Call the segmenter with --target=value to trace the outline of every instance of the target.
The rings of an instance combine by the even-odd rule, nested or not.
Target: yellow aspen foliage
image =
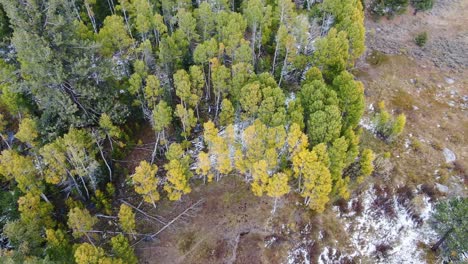
[[[40,194],[42,185],[42,181],[36,174],[36,169],[34,165],[33,160],[28,156],[23,156],[19,154],[13,150],[3,150],[0,156],[0,173],[5,179],[10,180],[14,179],[17,183],[20,190],[25,193],[30,192],[37,194]]]
[[[118,215],[119,223],[123,231],[127,233],[133,233],[136,227],[135,217],[135,213],[133,212],[131,207],[125,204],[121,204],[120,209]]]
[[[241,149],[240,148],[236,148],[234,155],[234,164],[236,169],[242,174],[246,175],[248,170],[248,168],[244,159],[244,155]]]
[[[130,245],[130,244],[127,238],[126,238],[121,234],[111,238],[111,244],[113,253],[124,263],[127,264],[137,264],[138,260],[135,255],[134,250]]]
[[[294,178],[298,179],[298,186],[301,193],[303,188],[302,183],[304,179],[303,180],[303,175],[309,170],[312,163],[316,161],[317,161],[317,156],[314,151],[310,151],[307,149],[303,149],[302,151],[298,152],[294,155],[291,157],[293,173]]]
[[[264,136],[268,148],[273,148],[280,149],[283,147],[286,140],[286,131],[284,127],[282,126],[278,126],[274,127],[269,127],[265,135]]]
[[[289,155],[292,157],[293,156],[297,153],[300,152],[308,147],[308,140],[307,136],[303,133],[299,125],[295,123],[292,123],[290,127],[286,141],[287,142]]]
[[[285,173],[279,172],[280,173],[275,173],[272,177],[268,179],[268,183],[265,189],[267,195],[271,197],[275,198],[273,212],[277,211],[276,210],[276,207],[277,199],[288,193],[290,191],[290,187],[288,184],[288,177]]]
[[[212,146],[212,143],[214,139],[218,135],[219,131],[216,127],[214,123],[210,120],[205,123],[204,124],[204,139],[209,148],[213,147]]]
[[[321,143],[313,147],[312,151],[317,155],[317,160],[323,164],[324,166],[328,168],[330,165],[330,161],[329,156],[327,150],[327,145],[323,143]]]
[[[66,180],[67,177],[66,158],[65,154],[55,141],[51,143],[46,145],[41,148],[39,152],[43,159],[44,169],[43,167],[44,177],[46,182],[52,184],[57,184],[61,182]]]
[[[266,192],[268,196],[273,197],[280,197],[286,194],[290,191],[290,187],[288,184],[288,178],[287,174],[280,172],[279,173],[275,173],[272,177],[268,179],[268,184],[266,188]]]
[[[145,202],[150,203],[156,208],[155,202],[159,200],[160,196],[157,189],[159,180],[156,176],[158,169],[157,165],[152,165],[145,161],[141,161],[138,167],[136,167],[135,172],[131,177],[133,182],[134,188],[136,193],[142,195]]]
[[[121,134],[121,132],[120,128],[114,125],[109,115],[105,113],[103,113],[100,117],[99,121],[99,125],[100,127],[104,132],[104,133],[110,137],[115,138],[119,138]]]
[[[91,215],[87,209],[83,209],[77,207],[73,208],[72,208],[68,214],[68,221],[67,223],[69,227],[73,231],[73,235],[75,238],[79,238],[84,235],[86,235],[86,231],[90,231],[97,222],[97,218]]]
[[[22,196],[18,200],[18,211],[20,212],[22,221],[27,224],[38,224],[47,228],[51,228],[55,225],[55,221],[51,217],[53,210],[52,204],[41,201],[40,195],[29,192]]]
[[[360,174],[357,179],[357,183],[362,183],[366,177],[370,176],[373,172],[374,168],[373,162],[375,158],[375,155],[373,151],[369,149],[364,149],[361,155],[361,157],[359,161],[360,170]]]
[[[108,264],[106,263],[113,264],[122,263],[121,261],[115,260],[112,259],[106,256],[104,251],[101,247],[97,247],[88,243],[81,243],[76,249],[74,254],[75,260],[77,264]]]
[[[233,123],[234,122],[234,118],[235,112],[234,108],[230,100],[226,99],[223,99],[221,105],[221,112],[219,117],[219,121],[222,126],[226,126]]]
[[[168,198],[173,201],[180,200],[183,194],[187,194],[191,192],[191,189],[189,183],[189,178],[192,176],[187,166],[185,166],[178,160],[174,159],[169,161],[170,162],[164,166],[167,171],[167,175],[166,173],[167,180],[164,186],[164,190],[168,193]]]
[[[313,210],[319,212],[323,212],[326,204],[329,200],[328,196],[332,189],[332,182],[331,175],[327,167],[320,162],[314,161],[309,164],[307,169],[304,174],[304,187],[301,196],[305,198],[305,204],[309,206]]]
[[[257,196],[262,196],[265,191],[266,193],[266,188],[268,183],[269,175],[267,169],[267,164],[265,160],[261,160],[253,164],[251,173],[252,175],[253,180],[251,184],[252,192]]]
[[[15,135],[16,138],[22,142],[30,144],[31,146],[35,146],[35,142],[37,138],[39,135],[37,129],[37,124],[35,120],[31,118],[27,117],[21,120],[17,133]]]
[[[202,151],[202,152],[199,153],[197,165],[197,173],[203,176],[203,178],[209,182],[211,182],[213,179],[213,175],[211,171],[211,161],[209,157],[208,153]]]
[[[270,148],[266,150],[264,154],[264,159],[267,163],[267,166],[268,170],[273,171],[277,168],[278,164],[278,153],[276,149],[274,148]]]

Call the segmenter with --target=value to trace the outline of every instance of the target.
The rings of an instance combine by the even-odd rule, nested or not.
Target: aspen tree
[[[361,154],[361,156],[359,162],[360,174],[357,179],[357,183],[362,183],[366,177],[370,176],[374,170],[373,160],[374,161],[375,160],[375,156],[374,152],[370,149],[364,149]]]
[[[279,172],[281,173],[275,173],[272,177],[268,179],[268,184],[266,188],[266,191],[267,195],[274,198],[274,204],[272,212],[273,215],[276,211],[278,197],[279,198],[290,192],[290,187],[288,184],[288,176],[284,173]]]
[[[138,259],[135,255],[134,250],[131,246],[127,238],[125,237],[121,234],[118,235],[111,238],[111,242],[112,250],[116,257],[118,257],[123,263],[128,264],[136,264],[138,263]]]
[[[121,204],[118,215],[118,218],[120,226],[124,232],[129,233],[133,233],[135,230],[136,226],[135,217],[135,213],[133,212],[131,207],[125,204]]]
[[[151,165],[146,161],[141,161],[139,165],[135,169],[135,173],[131,176],[135,191],[137,193],[143,196],[143,200],[148,203],[151,203],[155,208],[156,206],[155,202],[159,200],[160,196],[157,189],[158,188],[159,178],[155,176],[159,168],[155,165]]]
[[[18,131],[15,135],[16,138],[25,143],[27,143],[31,145],[31,146],[35,146],[36,144],[36,140],[39,135],[38,133],[37,122],[33,119],[27,117],[22,119],[19,125]]]
[[[221,111],[219,120],[221,125],[224,126],[226,126],[233,123],[234,121],[234,117],[235,113],[234,112],[234,108],[232,105],[231,101],[227,99],[223,99],[222,103],[221,104]]]
[[[88,237],[88,239],[90,239],[86,232],[92,230],[94,225],[97,223],[97,218],[91,215],[87,209],[83,209],[77,207],[73,208],[72,208],[68,214],[68,221],[67,223],[70,229],[72,229],[73,233],[72,233],[75,238],[79,238],[84,235]]]
[[[202,151],[202,152],[199,153],[198,158],[197,169],[197,173],[203,176],[204,182],[209,181],[207,182],[211,182],[213,179],[213,175],[211,171],[211,161],[208,153]]]

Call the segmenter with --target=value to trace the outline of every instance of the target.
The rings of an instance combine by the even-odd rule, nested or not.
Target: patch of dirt
[[[155,240],[143,242],[137,245],[136,252],[140,259],[150,263],[263,263],[261,262],[249,262],[253,257],[257,260],[263,256],[258,251],[265,248],[264,238],[274,233],[269,223],[271,219],[272,200],[268,197],[255,197],[246,183],[238,176],[226,176],[221,181],[203,185],[198,181],[194,183],[192,193],[184,197],[178,202],[172,202],[165,200],[159,202],[157,210],[147,205],[143,205],[144,210],[151,214],[164,216],[168,221],[186,208],[192,203],[201,199],[205,200],[200,209],[178,221],[170,228],[158,235]],[[139,230],[148,230],[144,232],[156,232],[161,226],[145,221],[137,222]],[[186,234],[191,234],[190,243],[186,243]],[[179,246],[184,244],[183,251]]]
[[[418,12],[415,16],[412,9],[408,10],[406,14],[397,16],[391,20],[384,18],[376,22],[369,18],[365,21],[367,33],[367,44],[368,50],[379,50],[388,54],[407,54],[415,58],[425,61],[430,61],[435,65],[441,68],[447,68],[458,71],[465,71],[468,66],[468,22],[467,9],[468,11],[468,1],[462,0],[437,0],[432,10],[428,12]],[[414,43],[414,39],[416,35],[425,31],[428,33],[429,38],[425,46],[421,48]]]

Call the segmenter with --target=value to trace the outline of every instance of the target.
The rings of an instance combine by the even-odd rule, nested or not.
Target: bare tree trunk
[[[271,74],[274,75],[275,68],[277,56],[279,51],[279,40],[277,36],[275,49],[274,56],[272,65],[272,69]]]
[[[272,212],[273,216],[275,214],[277,206],[277,203],[278,197],[275,197],[274,202],[274,204]]]
[[[151,158],[151,164],[155,163],[154,162],[155,156],[156,156],[157,148],[159,142],[160,134],[162,132],[158,132],[157,135],[156,140],[153,151]]]
[[[40,192],[42,193],[40,195],[42,199],[46,202],[50,204],[51,203],[44,193]]]
[[[122,199],[120,199],[122,202],[134,209],[138,212],[142,214],[148,218],[156,221],[164,225],[168,224],[162,220],[161,220],[154,216],[150,215],[149,215],[140,209],[136,207]],[[161,218],[164,218],[160,216],[158,216]]]
[[[278,85],[280,88],[281,84],[283,77],[283,73],[286,67],[287,61],[289,51],[289,47],[288,49],[287,47],[285,57],[284,59],[282,68],[280,74],[280,79]]]
[[[95,138],[96,144],[97,145],[100,152],[102,158],[109,172],[109,180],[112,181],[112,170],[108,162],[107,161],[103,152],[103,150],[98,138]],[[97,137],[97,135],[94,136]]]
[[[87,196],[88,200],[90,196],[89,197],[89,192],[87,188],[86,184],[82,176],[79,176],[85,189]]]
[[[87,2],[85,0],[85,4],[84,4],[87,11],[88,17],[89,17],[93,27],[94,32],[97,34],[97,28],[95,19],[93,15],[93,10],[92,12],[91,8]]]

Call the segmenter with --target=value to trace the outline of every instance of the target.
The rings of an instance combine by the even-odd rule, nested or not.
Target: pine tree
[[[315,65],[322,69],[323,76],[326,81],[332,81],[335,76],[336,76],[344,70],[345,70],[348,63],[349,55],[348,51],[349,49],[349,45],[346,32],[342,31],[338,31],[333,27],[329,32],[326,37],[317,40],[315,44],[316,50],[314,56]]]
[[[106,56],[110,57],[117,52],[122,52],[129,48],[133,43],[132,38],[128,35],[128,31],[126,30],[123,18],[116,15],[112,15],[105,18],[104,23],[97,36],[97,40],[101,45],[101,53]]]
[[[333,81],[333,87],[337,94],[339,99],[339,104],[342,114],[342,119],[343,129],[351,128],[354,129],[358,124],[364,111],[364,89],[362,83],[354,80],[354,76],[346,71],[342,71]]]
[[[156,206],[155,202],[159,200],[160,196],[157,189],[158,189],[159,178],[155,176],[159,168],[155,165],[151,165],[146,161],[141,161],[138,167],[135,168],[135,173],[131,176],[135,191],[137,193],[143,196],[143,200],[148,203],[151,203],[155,208]]]

